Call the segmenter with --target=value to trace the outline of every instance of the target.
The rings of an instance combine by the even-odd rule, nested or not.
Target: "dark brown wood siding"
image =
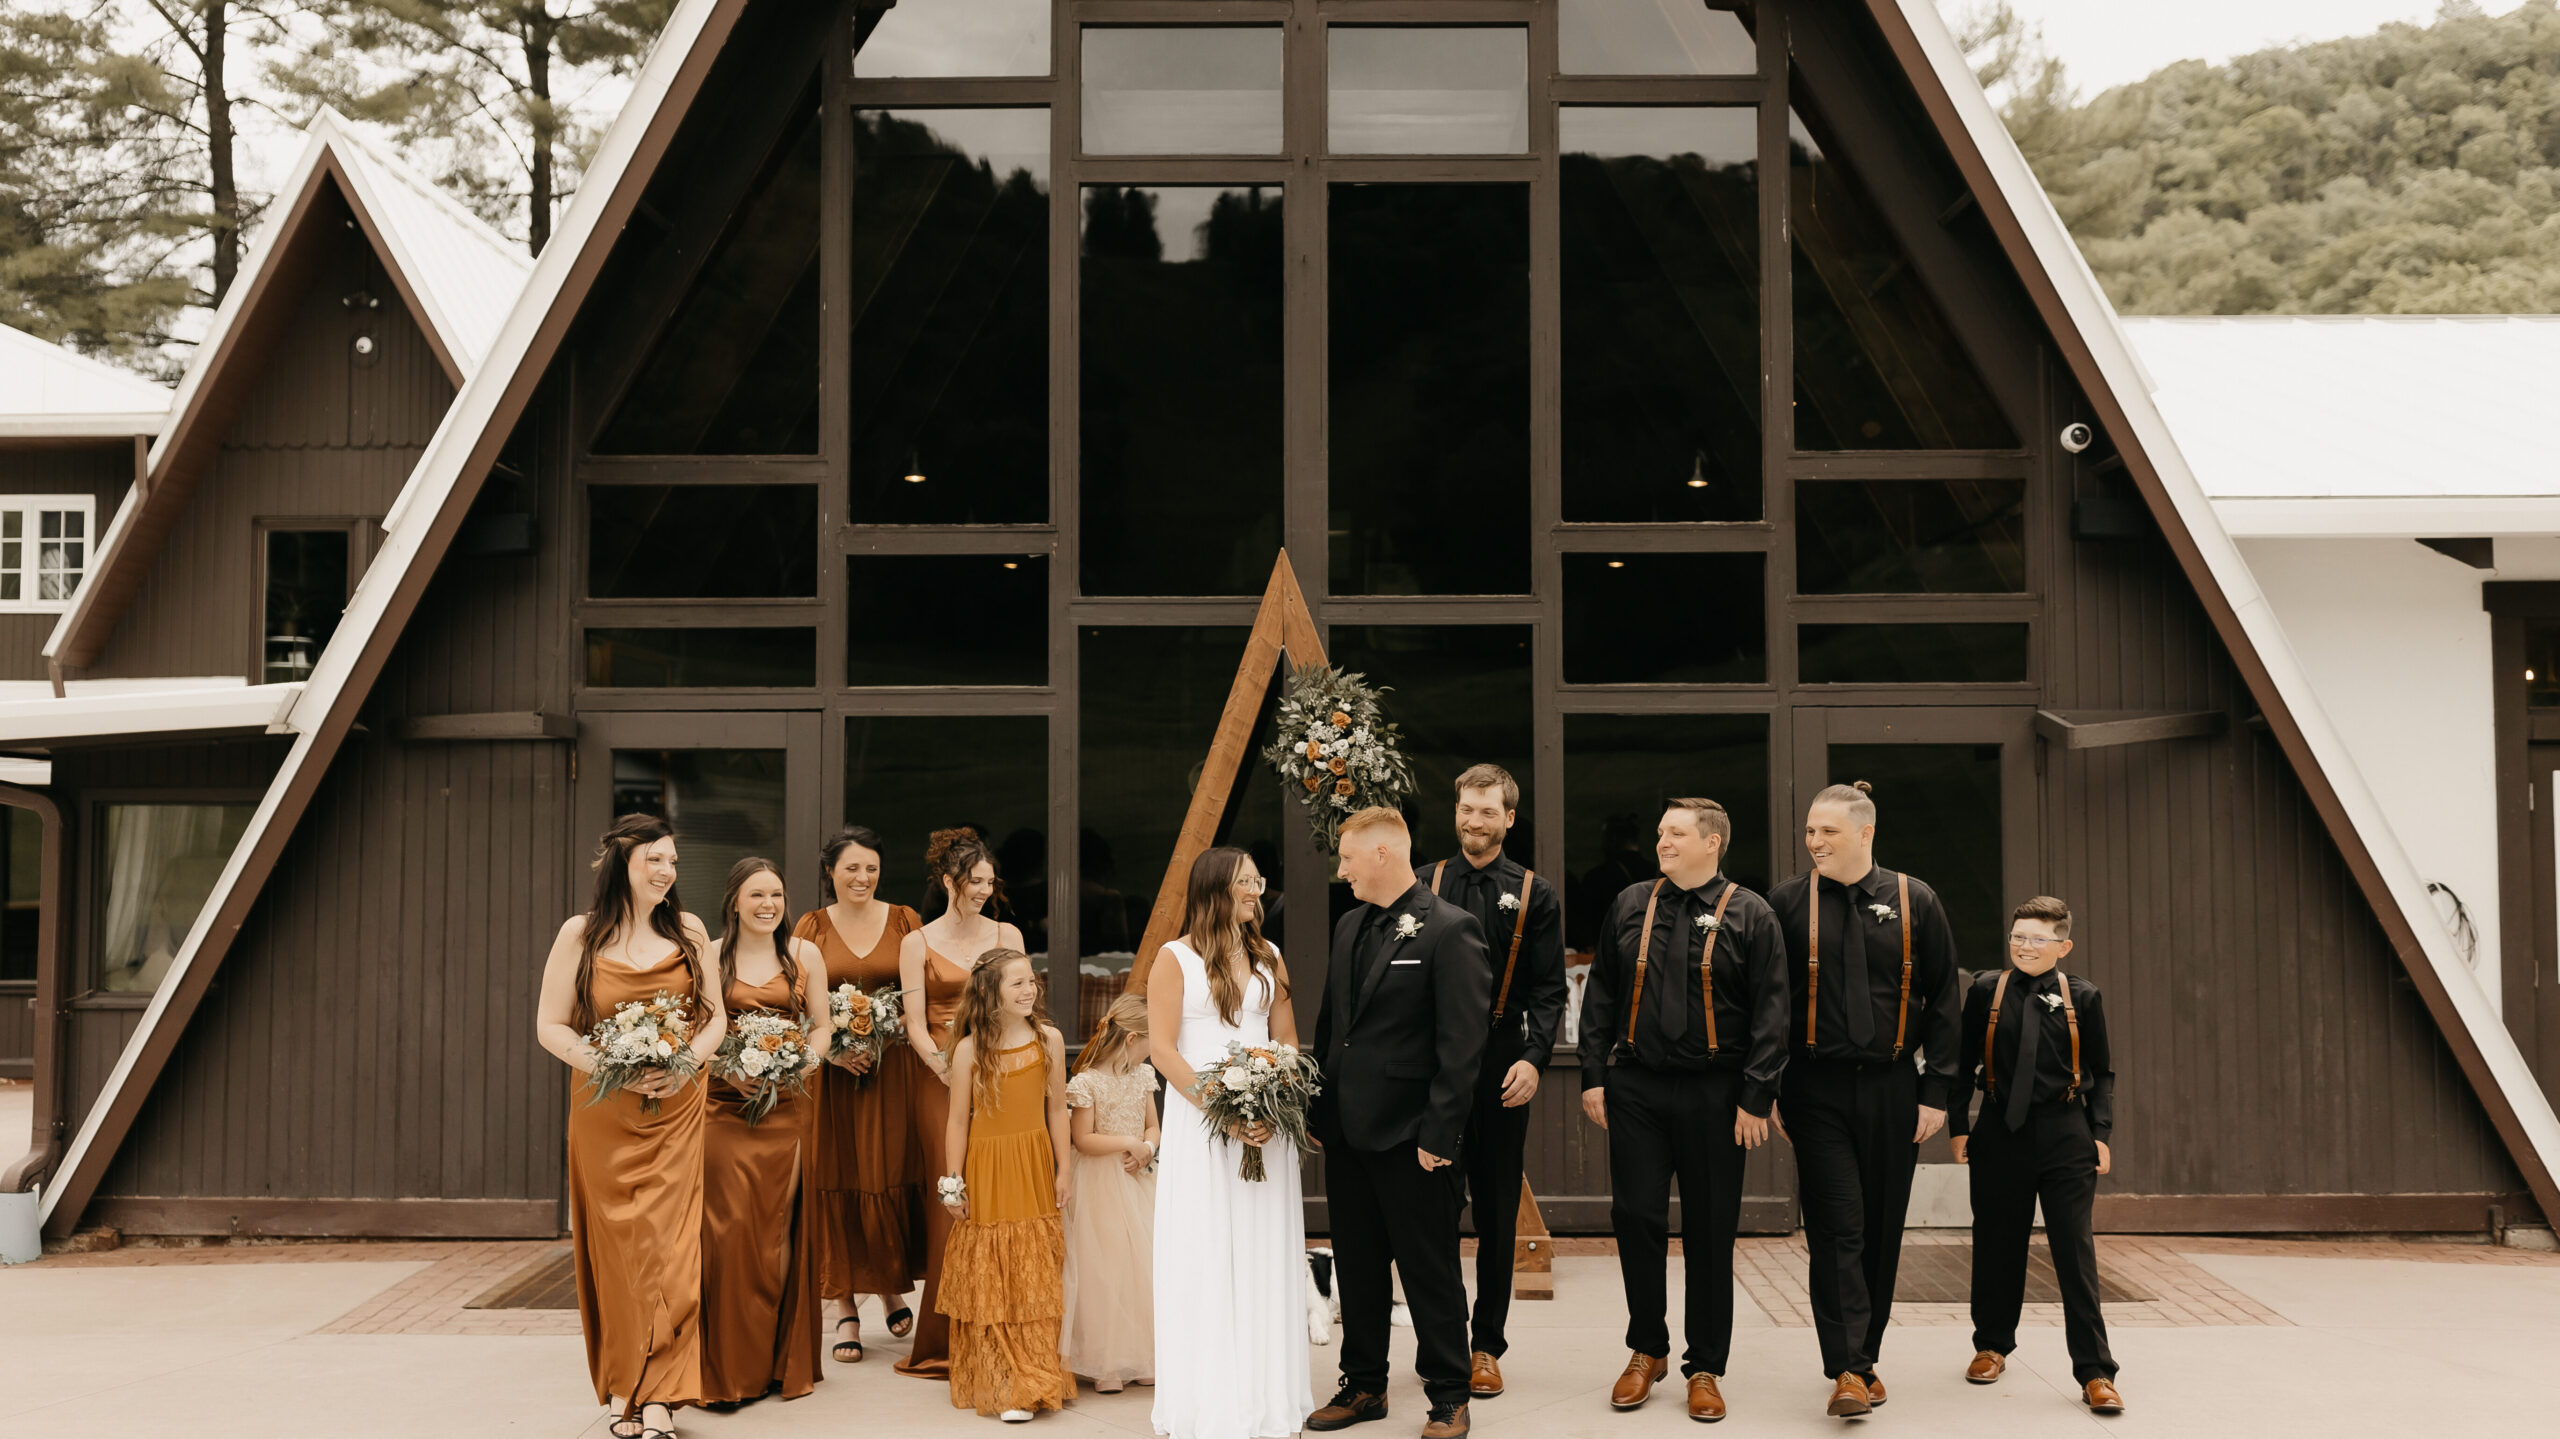
[[[95,534],[103,532],[131,485],[135,465],[133,441],[129,439],[0,449],[0,494],[86,494],[95,497]],[[54,613],[0,613],[0,681],[35,681],[49,678],[41,649],[61,616]],[[7,1038],[0,1037],[0,1053],[9,1053]],[[0,1022],[0,1036],[6,1036],[5,1022]]]

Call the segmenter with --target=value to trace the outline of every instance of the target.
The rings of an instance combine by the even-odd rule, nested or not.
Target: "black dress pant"
[[[1917,1075],[1911,1062],[1859,1064],[1798,1057],[1784,1071],[1780,1110],[1798,1165],[1801,1204],[1809,1252],[1809,1295],[1826,1376],[1872,1374],[1890,1317],[1902,1240],[1917,1158]]]
[[[1490,1039],[1458,1159],[1463,1173],[1477,1241],[1476,1269],[1477,1291],[1471,1319],[1471,1348],[1498,1357],[1506,1352],[1505,1326],[1512,1296],[1514,1255],[1530,1104],[1506,1109],[1502,1102],[1503,1077],[1521,1054],[1517,1033]]]
[[[1723,1375],[1728,1360],[1734,1320],[1731,1264],[1740,1211],[1746,1153],[1733,1137],[1740,1076],[1730,1071],[1676,1071],[1620,1063],[1608,1070],[1605,1085],[1612,1201],[1611,1212],[1628,1312],[1627,1347],[1650,1356],[1668,1356],[1666,1265],[1670,1192],[1676,1176],[1681,1198],[1685,1297],[1683,1374]]]
[[[1433,1404],[1464,1404],[1469,1397],[1468,1310],[1459,1257],[1458,1221],[1464,1183],[1455,1166],[1423,1171],[1411,1145],[1380,1153],[1334,1145],[1324,1149],[1329,1217],[1343,1327],[1341,1365],[1343,1381],[1362,1392],[1385,1393],[1388,1382],[1393,1273],[1401,1278],[1417,1341],[1417,1371]]]
[[[2026,1277],[2034,1211],[2041,1199],[2050,1254],[2064,1305],[2066,1342],[2077,1383],[2114,1378],[2118,1370],[2109,1348],[2101,1310],[2092,1218],[2097,1152],[2084,1105],[2057,1099],[2032,1106],[2024,1130],[2013,1133],[1989,1105],[1968,1143],[1968,1180],[1972,1204],[1974,1253],[1971,1299],[1975,1347],[2006,1356],[2014,1351]]]

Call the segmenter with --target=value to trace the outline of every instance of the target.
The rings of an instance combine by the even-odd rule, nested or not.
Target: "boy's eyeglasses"
[[[2012,936],[2009,941],[2011,948],[2023,948],[2035,951],[2041,951],[2052,946],[2066,942],[2060,939],[2038,936]]]

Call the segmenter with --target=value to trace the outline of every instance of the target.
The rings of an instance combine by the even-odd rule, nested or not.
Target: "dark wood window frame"
[[[153,1001],[155,992],[114,992],[100,987],[106,894],[103,882],[106,807],[117,804],[174,804],[257,805],[266,797],[264,789],[229,786],[206,786],[165,789],[103,789],[80,792],[75,803],[82,830],[66,839],[83,855],[76,887],[78,922],[76,981],[72,1006],[81,1009],[142,1009]]]
[[[250,567],[253,589],[252,615],[253,623],[247,674],[250,684],[263,683],[266,654],[269,535],[276,533],[344,531],[348,537],[348,573],[345,599],[349,599],[383,538],[378,516],[325,515],[321,516],[261,516],[253,519],[253,553]]]
[[[2536,743],[2560,743],[2560,711],[2535,712],[2528,708],[2525,675],[2527,625],[2536,620],[2560,621],[2560,582],[2488,581],[2482,585],[2483,607],[2491,616],[2491,646],[2495,804],[2498,850],[2501,1008],[2509,1030],[2531,1055],[2537,1047],[2537,980],[2560,959],[2560,935],[2536,920],[2536,888],[2548,877],[2536,872],[2533,825],[2554,823],[2552,816],[2536,813],[2530,751]]]

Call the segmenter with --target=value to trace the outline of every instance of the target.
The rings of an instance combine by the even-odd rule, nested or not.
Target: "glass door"
[[[638,812],[665,817],[676,829],[679,859],[678,898],[719,938],[719,909],[730,867],[750,854],[774,860],[789,887],[794,913],[818,904],[811,873],[818,844],[818,715],[806,712],[590,713],[582,714],[575,785],[581,857],[617,816]],[[585,878],[579,875],[573,893],[587,894]]]
[[[2531,948],[2532,976],[2526,986],[2507,985],[2509,1023],[2547,1095],[2560,1104],[2560,877],[2560,791],[2560,744],[2532,744],[2526,750],[2530,792],[2527,820],[2532,838],[2533,941]],[[2514,998],[2520,992],[2530,997],[2530,1007],[2517,1005]]]

